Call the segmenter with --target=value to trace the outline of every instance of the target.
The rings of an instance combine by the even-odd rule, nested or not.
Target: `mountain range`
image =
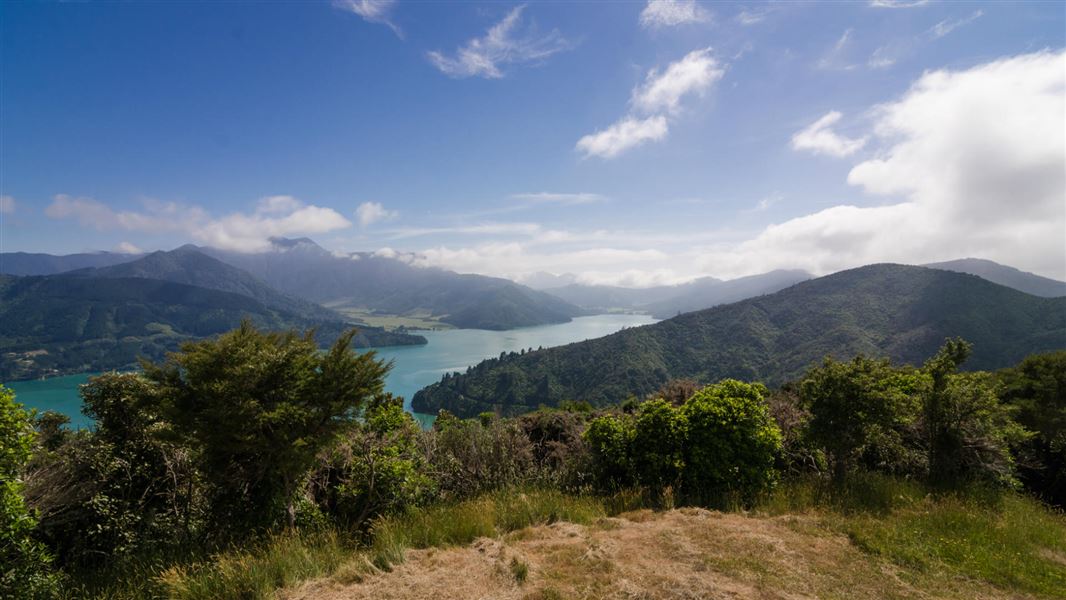
[[[442,269],[411,265],[408,256],[373,253],[335,254],[324,249],[307,238],[293,239],[274,238],[270,250],[258,253],[241,253],[205,248],[199,250],[223,261],[246,270],[277,290],[334,308],[363,310],[395,315],[425,314],[455,327],[494,330],[565,322],[588,312],[570,303],[505,279],[469,274],[460,274]]]
[[[812,277],[809,273],[799,270],[776,270],[767,273],[727,280],[705,277],[684,284],[643,288],[629,288],[613,286],[573,284],[543,290],[548,293],[587,309],[596,310],[625,309],[646,312],[657,318],[669,318],[678,314],[711,307],[765,294],[773,293]]]
[[[610,336],[554,348],[504,356],[482,362],[462,374],[450,374],[414,395],[413,409],[431,414],[442,408],[466,417],[486,411],[514,414],[566,400],[584,400],[600,406],[651,393],[672,378],[688,378],[707,383],[730,377],[776,385],[800,376],[809,366],[830,355],[845,359],[861,353],[916,365],[934,353],[947,337],[961,336],[975,345],[967,369],[992,369],[1012,365],[1030,353],[1066,348],[1066,297],[1040,298],[972,275],[923,267],[883,264],[858,268],[799,283],[778,292],[704,310],[686,313],[651,325],[623,330]]]

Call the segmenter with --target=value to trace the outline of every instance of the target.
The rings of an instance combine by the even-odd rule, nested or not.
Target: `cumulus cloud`
[[[604,129],[584,136],[577,141],[576,149],[584,153],[586,157],[595,156],[607,159],[615,157],[630,149],[651,141],[660,141],[667,136],[669,128],[668,118],[675,118],[680,112],[682,100],[693,95],[701,96],[724,76],[724,67],[712,56],[710,47],[693,51],[661,71],[655,67],[647,73],[644,82],[633,90],[630,100],[630,114]]]
[[[403,38],[403,32],[391,19],[391,13],[396,3],[395,0],[333,0],[333,7],[356,14],[368,22],[387,25],[398,37]]]
[[[640,14],[640,24],[646,28],[656,28],[676,26],[686,24],[705,23],[711,21],[711,14],[694,0],[650,0]]]
[[[492,79],[503,78],[505,66],[537,62],[570,48],[570,43],[555,29],[544,35],[539,35],[533,26],[529,27],[523,32],[518,31],[525,5],[514,7],[499,23],[491,27],[483,37],[471,39],[452,56],[448,56],[438,51],[427,52],[427,57],[434,66],[447,75],[457,78],[477,76]]]
[[[17,205],[14,197],[7,195],[0,195],[0,214],[11,214],[15,212]]]
[[[966,17],[954,20],[944,20],[939,22],[930,30],[930,34],[935,38],[941,38],[949,34],[956,29],[972,22],[984,15],[984,10],[978,9]]]
[[[233,213],[215,218],[201,207],[170,202],[144,201],[142,210],[116,211],[105,204],[94,199],[58,194],[45,210],[46,216],[55,219],[73,219],[83,226],[101,230],[121,230],[148,233],[174,233],[185,234],[202,243],[220,248],[241,251],[257,251],[269,248],[269,237],[322,233],[350,227],[351,223],[333,209],[306,204],[290,196],[272,196],[261,199],[252,213]]]
[[[839,111],[831,111],[812,124],[793,135],[791,142],[792,147],[797,150],[806,150],[818,154],[822,154],[837,157],[844,157],[849,156],[860,150],[868,142],[866,137],[854,139],[837,134],[831,127],[841,119],[842,115]]]
[[[724,69],[712,55],[710,47],[690,52],[680,60],[670,64],[663,72],[653,69],[647,74],[645,83],[634,90],[631,103],[635,109],[648,113],[666,112],[675,113],[679,110],[682,98],[692,94],[701,95],[724,75]]]
[[[602,130],[584,136],[576,143],[576,148],[587,156],[597,156],[603,158],[613,158],[630,149],[650,141],[658,141],[664,139],[669,131],[666,117],[658,115],[642,119],[631,117],[627,117]]]
[[[359,222],[361,227],[366,227],[374,223],[394,218],[398,216],[398,212],[385,209],[381,203],[375,202],[364,202],[357,207],[355,214]]]
[[[904,201],[879,207],[838,206],[769,227],[752,239],[728,248],[710,249],[704,263],[727,274],[793,265],[821,273],[878,261],[921,263],[967,256],[983,257],[1066,280],[1066,258],[1063,248],[1066,225],[1066,135],[1066,52],[1042,52],[994,61],[962,71],[943,70],[924,73],[900,99],[877,106],[874,133],[886,146],[879,157],[859,163],[848,174],[848,182],[871,194],[899,198]]]
[[[529,239],[492,242],[465,247],[443,246],[430,249],[420,261],[448,268],[511,277],[538,272],[575,273],[581,282],[638,285],[673,283],[705,274],[728,278],[783,268],[802,268],[818,275],[875,262],[924,263],[970,256],[985,258],[1058,279],[1066,279],[1066,134],[1066,52],[1043,52],[1002,59],[963,70],[941,70],[924,73],[902,95],[870,109],[869,143],[876,154],[853,165],[846,182],[882,203],[870,206],[854,200],[750,232],[720,231],[697,235],[643,236],[633,232],[553,232],[530,226]],[[747,211],[753,213],[779,199],[774,194]]]
[[[536,193],[528,193],[512,194],[510,197],[515,200],[536,204],[580,205],[583,204],[591,204],[604,202],[608,199],[603,195],[592,193],[561,193],[540,192]]]

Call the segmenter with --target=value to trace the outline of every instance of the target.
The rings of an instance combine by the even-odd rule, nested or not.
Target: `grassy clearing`
[[[847,535],[853,544],[870,554],[883,557],[902,568],[902,574],[917,583],[936,577],[961,577],[988,582],[1003,589],[1066,599],[1066,515],[1025,496],[1014,494],[999,495],[980,489],[948,494],[932,494],[915,483],[876,476],[857,478],[840,488],[834,488],[822,482],[803,481],[786,484],[761,505],[758,510],[778,515],[803,513],[817,515],[826,529]]]
[[[409,329],[434,330],[448,330],[456,328],[440,320],[440,316],[433,316],[429,311],[413,313],[406,315],[395,315],[379,313],[364,308],[350,307],[342,307],[332,306],[333,309],[348,317],[358,321],[368,326],[385,328],[387,330],[392,330],[402,327]]]
[[[935,496],[913,483],[870,476],[836,489],[816,480],[785,483],[747,516],[727,514],[709,521],[705,510],[656,513],[647,509],[647,497],[635,492],[604,498],[572,496],[550,490],[507,490],[458,503],[425,507],[382,519],[374,526],[370,546],[357,547],[337,533],[279,535],[249,548],[158,572],[147,564],[122,588],[98,595],[111,598],[274,598],[277,590],[317,578],[341,586],[396,576],[383,574],[404,566],[408,550],[453,548],[459,553],[479,538],[489,538],[510,549],[498,568],[527,597],[555,597],[555,590],[544,577],[557,577],[559,594],[569,589],[567,580],[594,595],[615,585],[617,567],[643,569],[652,579],[667,566],[615,565],[596,544],[595,538],[617,536],[625,554],[647,549],[627,547],[639,540],[627,537],[669,514],[702,519],[700,527],[683,525],[667,539],[649,538],[676,571],[729,578],[746,589],[765,591],[802,584],[812,593],[833,596],[839,582],[853,581],[842,589],[854,589],[887,564],[907,589],[938,597],[964,597],[990,589],[1003,596],[1023,594],[1066,599],[1066,517],[1026,497],[1010,494],[996,498],[978,493]],[[804,574],[797,574],[792,564],[780,563],[779,543],[762,537],[769,526],[792,548],[811,547]],[[588,526],[580,544],[570,537],[552,547],[539,537],[562,534],[550,528],[529,528],[564,521]],[[547,549],[542,556],[514,554],[513,548]]]

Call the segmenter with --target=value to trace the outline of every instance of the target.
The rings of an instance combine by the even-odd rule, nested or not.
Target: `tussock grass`
[[[214,598],[253,600],[273,598],[277,589],[295,584],[301,581],[330,574],[336,570],[354,550],[335,533],[325,532],[310,535],[280,534],[246,550],[219,555],[210,561],[197,564],[171,567],[158,576],[158,580],[165,591],[165,597],[177,600],[188,600]]]
[[[917,483],[874,474],[865,474],[838,485],[814,478],[789,481],[762,501],[756,510],[774,515],[805,513],[818,515],[828,530],[847,535],[854,544],[868,553],[883,557],[904,568],[919,585],[923,577],[958,576],[988,582],[1004,589],[1066,599],[1066,515],[1024,495],[978,487],[945,492],[927,489]]]
[[[374,541],[370,551],[370,563],[386,571],[393,565],[403,561],[404,552],[410,548],[444,547],[467,544],[480,537],[491,537],[535,525],[549,524],[559,521],[588,524],[607,515],[602,501],[593,497],[572,496],[553,490],[504,490],[475,499],[452,504],[419,509],[379,520],[372,529]]]

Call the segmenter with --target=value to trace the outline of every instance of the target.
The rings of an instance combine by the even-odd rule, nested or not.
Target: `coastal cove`
[[[558,346],[608,335],[624,328],[654,323],[656,319],[646,315],[622,314],[604,314],[576,318],[567,323],[497,331],[466,329],[418,332],[428,340],[426,345],[374,348],[379,358],[392,361],[393,367],[386,380],[386,391],[404,398],[405,408],[409,410],[411,399],[418,390],[439,380],[444,373],[461,372],[487,358],[498,357],[500,353]],[[95,373],[82,373],[40,380],[5,382],[16,394],[16,400],[28,408],[57,411],[70,416],[72,427],[86,427],[91,423],[81,412],[81,401],[77,388]],[[430,415],[416,415],[422,423],[430,422]]]

